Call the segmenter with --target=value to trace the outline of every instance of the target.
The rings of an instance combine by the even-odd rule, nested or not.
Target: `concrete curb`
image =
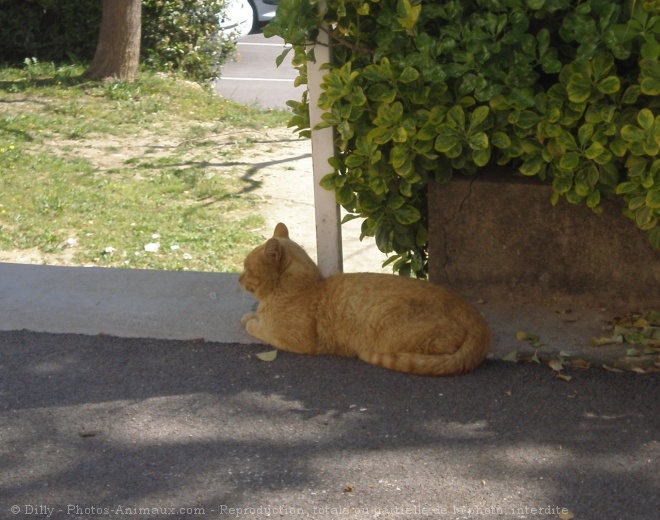
[[[259,342],[245,333],[240,323],[241,315],[255,308],[256,301],[239,287],[237,274],[163,271],[45,266],[0,263],[0,331],[27,330],[38,332],[95,335],[102,334],[120,337],[191,340],[225,343],[253,344]],[[555,307],[490,301],[477,305],[493,330],[494,343],[491,358],[500,359],[516,351],[521,362],[531,359],[535,351],[541,362],[564,357],[569,367],[572,360],[583,360],[594,366],[606,365],[626,369],[652,366],[659,356],[649,355],[632,358],[625,355],[629,345],[612,345],[598,348],[590,347],[589,342],[593,336],[606,336],[604,329],[610,316],[608,309],[573,308],[568,316],[560,314]],[[537,334],[543,346],[536,348],[515,339],[518,331]]]
[[[0,330],[26,330],[55,333],[104,334],[121,337],[143,337],[186,340],[202,338],[208,341],[239,343],[256,343],[244,332],[239,318],[255,306],[256,301],[239,287],[237,274],[114,269],[87,267],[61,267],[0,263]]]

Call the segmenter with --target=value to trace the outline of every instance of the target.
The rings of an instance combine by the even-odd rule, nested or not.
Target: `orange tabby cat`
[[[394,275],[371,273],[338,274],[324,279],[315,263],[299,245],[289,239],[288,229],[281,223],[276,226],[273,238],[256,248],[246,257],[239,281],[244,289],[254,294],[259,301],[258,311],[244,315],[241,321],[249,334],[282,350],[306,354],[334,354],[353,357],[384,368],[423,375],[454,375],[471,371],[481,363],[490,348],[490,333],[485,321],[475,308],[448,289],[422,281]]]

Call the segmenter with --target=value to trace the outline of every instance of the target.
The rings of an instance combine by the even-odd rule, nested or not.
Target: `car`
[[[225,8],[220,17],[220,22],[219,27],[222,38],[228,41],[235,41],[251,32],[254,25],[254,12],[249,0],[226,0]]]
[[[253,13],[253,30],[257,30],[256,29],[272,20],[275,15],[278,4],[280,0],[248,0],[251,6]]]

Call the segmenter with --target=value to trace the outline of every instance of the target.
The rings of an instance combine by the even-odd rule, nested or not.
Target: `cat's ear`
[[[272,238],[267,240],[265,247],[266,256],[274,262],[274,263],[279,264],[279,262],[282,257],[282,247],[278,238]]]
[[[288,229],[285,224],[281,223],[278,223],[275,228],[273,236],[275,238],[289,238],[289,233]]]

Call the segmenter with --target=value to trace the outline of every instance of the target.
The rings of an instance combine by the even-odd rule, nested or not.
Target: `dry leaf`
[[[636,357],[640,356],[640,351],[637,350],[637,349],[631,348],[633,349],[628,349],[626,352],[626,356],[631,357]]]
[[[591,366],[591,364],[585,360],[581,359],[577,359],[570,362],[571,366],[575,368],[585,369],[589,369]]]
[[[557,360],[551,360],[548,362],[548,366],[553,370],[559,372],[563,369],[563,365],[561,361]]]
[[[256,357],[262,361],[269,362],[273,361],[276,359],[277,355],[277,351],[276,349],[274,350],[260,353],[256,354]]]
[[[611,337],[592,337],[590,341],[590,346],[595,347],[618,343],[623,343],[623,336],[619,334]]]
[[[343,490],[343,492],[349,493],[353,491],[353,486],[350,484],[347,484]]]
[[[569,381],[573,378],[572,377],[561,373],[557,373],[556,376],[556,377],[560,379],[568,382]]]
[[[522,331],[518,331],[517,333],[516,331],[516,339],[519,341],[523,341],[529,338],[527,332]]]
[[[609,366],[607,365],[602,365],[603,368],[608,371],[615,372],[623,372],[623,370],[618,368]]]
[[[635,367],[631,369],[633,371],[640,374],[648,374],[658,372],[660,371],[660,367],[652,367],[654,366],[646,368],[636,367]]]
[[[558,514],[558,518],[561,520],[574,520],[575,516],[574,517],[574,513],[569,510],[565,509],[561,509],[563,510]]]

